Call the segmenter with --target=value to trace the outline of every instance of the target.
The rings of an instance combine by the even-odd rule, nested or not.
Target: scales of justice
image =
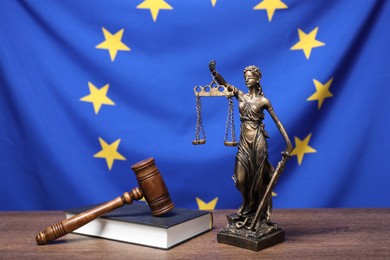
[[[197,115],[196,128],[195,138],[192,142],[192,144],[197,145],[206,144],[206,137],[202,121],[202,112],[201,97],[224,97],[228,98],[228,114],[226,122],[226,129],[224,143],[227,146],[237,146],[239,142],[236,142],[235,130],[234,117],[234,111],[233,113],[234,106],[232,98],[233,96],[233,90],[229,90],[226,86],[218,84],[217,80],[214,77],[210,84],[203,87],[201,86],[195,86],[194,90],[196,98],[196,111]],[[228,140],[229,136],[229,129],[230,131],[231,141]]]
[[[206,143],[206,137],[202,121],[202,112],[201,97],[226,97],[228,101],[228,112],[224,144],[228,146],[238,146],[233,178],[236,188],[240,191],[242,198],[242,204],[235,214],[227,216],[227,226],[217,234],[217,242],[257,251],[284,241],[285,231],[270,220],[272,205],[272,190],[283,170],[293,148],[286,131],[274,111],[270,101],[265,97],[260,82],[262,75],[259,68],[255,66],[249,66],[244,69],[244,77],[248,92],[246,93],[230,84],[216,71],[216,61],[209,62],[209,68],[213,78],[209,85],[193,87],[196,100],[196,111],[197,115],[195,139],[191,142],[195,145],[201,145]],[[286,143],[286,148],[282,153],[282,157],[275,169],[268,160],[268,147],[267,140],[268,136],[263,122],[265,110],[268,112]],[[241,124],[239,141],[236,140],[233,109],[234,111],[233,97],[237,99]]]

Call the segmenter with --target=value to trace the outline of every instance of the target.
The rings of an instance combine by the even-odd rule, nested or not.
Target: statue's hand
[[[214,72],[216,68],[216,62],[217,61],[213,60],[209,62],[209,66],[210,72]]]
[[[282,152],[282,156],[288,159],[291,157],[290,153],[286,150]]]

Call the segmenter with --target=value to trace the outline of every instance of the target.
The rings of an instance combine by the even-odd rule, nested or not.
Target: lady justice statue
[[[216,70],[216,61],[211,61],[208,66],[216,82],[226,88],[238,101],[241,125],[240,130],[240,135],[233,178],[236,186],[242,196],[242,204],[239,208],[236,214],[228,216],[228,222],[227,227],[220,232],[217,238],[218,242],[242,247],[256,251],[280,242],[284,241],[284,232],[277,224],[270,222],[270,216],[272,208],[272,190],[293,148],[287,133],[285,129],[275,113],[270,101],[265,97],[260,82],[262,75],[259,68],[255,66],[249,66],[244,69],[244,80],[249,92],[245,93],[227,82]],[[280,132],[286,143],[286,148],[282,153],[282,158],[275,170],[268,160],[268,152],[267,139],[269,136],[265,130],[263,120],[265,115],[264,111],[268,112]]]

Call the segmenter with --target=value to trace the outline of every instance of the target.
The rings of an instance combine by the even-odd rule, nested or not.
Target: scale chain
[[[235,129],[234,116],[233,111],[234,113],[233,108],[233,101],[231,97],[229,99],[229,104],[230,108],[229,108],[231,111],[231,130],[232,142],[234,143],[236,142]]]
[[[226,122],[226,126],[225,139],[225,144],[227,143],[232,143],[232,144],[236,143],[235,128],[234,120],[233,107],[233,102],[232,97],[229,97],[228,100],[228,114]],[[229,129],[230,127],[230,134],[232,139],[231,142],[228,141]]]
[[[197,95],[196,98],[196,108],[197,118],[196,127],[195,140],[199,142],[201,139],[201,134],[204,140],[205,138],[206,140],[206,134],[205,136],[204,128],[202,122],[202,113],[201,100],[199,95]]]

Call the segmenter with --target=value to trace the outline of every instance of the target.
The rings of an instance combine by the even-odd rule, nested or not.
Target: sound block
[[[218,243],[221,243],[236,246],[241,248],[248,249],[254,251],[259,251],[266,248],[282,242],[284,241],[285,231],[280,228],[271,232],[259,238],[254,238],[252,237],[239,235],[222,231],[217,234],[217,239]]]

